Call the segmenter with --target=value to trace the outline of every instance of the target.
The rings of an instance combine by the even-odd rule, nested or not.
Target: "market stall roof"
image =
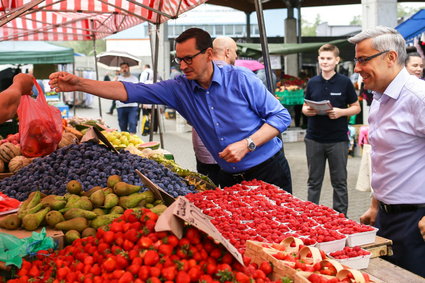
[[[67,48],[43,42],[36,41],[32,42],[26,42],[9,41],[5,42],[0,42],[0,64],[57,64],[74,63],[74,50],[71,48]]]
[[[424,32],[425,32],[425,9],[422,9],[413,15],[408,19],[397,26],[396,28],[405,39],[406,41],[410,41],[412,40],[417,36]]]
[[[346,39],[341,39],[328,42],[301,43],[272,43],[268,44],[269,52],[271,54],[285,55],[297,53],[308,52],[312,51],[317,52],[318,48],[324,44],[328,43],[333,44],[339,47],[350,44]],[[255,43],[237,43],[238,51],[241,56],[252,57],[257,57],[261,56],[262,52],[261,44]]]
[[[161,1],[143,0],[68,0],[1,0],[0,5],[0,41],[11,40],[33,40],[56,41],[100,39],[146,21],[153,23],[162,23],[170,19],[175,19],[181,14],[205,2],[207,0],[165,0]]]
[[[221,6],[230,7],[241,11],[248,12],[252,12],[256,11],[255,4],[255,0],[209,0],[207,4],[212,4]],[[361,0],[312,0],[304,1],[300,0],[300,7],[315,7],[335,5],[361,4]],[[262,5],[263,9],[272,9],[287,8],[286,2],[291,2],[295,8],[298,1],[290,0],[288,1],[282,0],[263,0]],[[423,2],[423,0],[398,0],[398,2]]]

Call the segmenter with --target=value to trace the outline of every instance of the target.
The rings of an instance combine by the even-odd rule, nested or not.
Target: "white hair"
[[[384,26],[377,26],[377,27],[365,30],[354,36],[349,38],[348,41],[353,44],[356,44],[362,41],[367,39],[372,38],[372,47],[379,51],[391,50],[395,51],[398,55],[398,59],[397,61],[399,65],[404,65],[405,61],[407,57],[406,48],[406,44],[404,39],[400,33],[396,30],[392,28]]]

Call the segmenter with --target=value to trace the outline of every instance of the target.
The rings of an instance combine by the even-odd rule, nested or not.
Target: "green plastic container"
[[[298,90],[296,90],[290,91],[286,90],[283,92],[276,92],[275,94],[280,102],[284,105],[296,105],[303,104],[304,102],[304,90],[302,89]]]

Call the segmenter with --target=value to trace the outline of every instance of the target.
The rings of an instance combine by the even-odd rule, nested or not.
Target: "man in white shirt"
[[[144,70],[142,72],[140,76],[140,82],[145,83],[148,81],[152,81],[153,83],[153,71],[148,63],[144,65]]]
[[[117,100],[116,102],[116,106],[118,114],[118,119],[120,130],[128,132],[134,134],[137,132],[138,114],[139,116],[138,107],[138,103],[124,103]],[[117,80],[120,81],[130,82],[134,83],[138,83],[138,79],[130,73],[129,69],[129,65],[126,63],[120,63],[120,74]]]

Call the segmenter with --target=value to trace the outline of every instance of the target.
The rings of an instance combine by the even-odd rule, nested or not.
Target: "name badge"
[[[330,95],[333,96],[339,96],[342,94],[340,93],[332,93],[331,91]]]

